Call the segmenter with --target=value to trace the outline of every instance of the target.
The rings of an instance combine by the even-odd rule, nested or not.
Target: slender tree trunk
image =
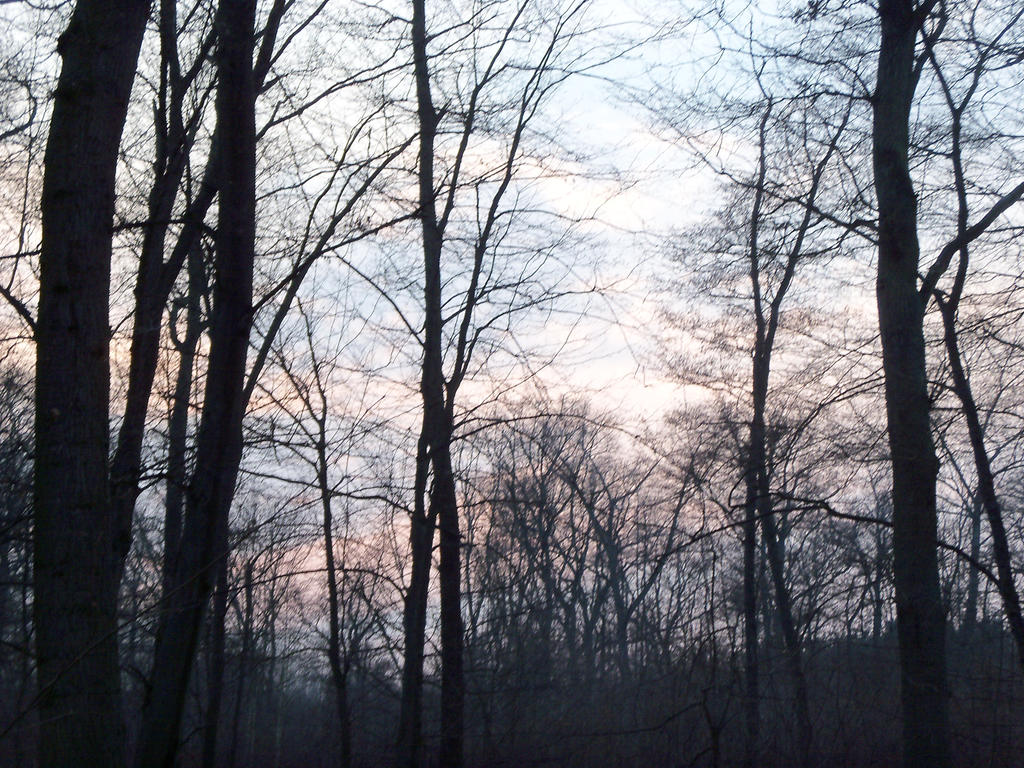
[[[431,504],[438,509],[439,545],[439,578],[441,609],[441,725],[440,768],[460,768],[463,762],[464,703],[465,696],[463,658],[464,629],[461,607],[460,523],[450,451],[451,435],[450,424],[445,424],[446,428],[441,440],[434,448],[434,483],[431,496]]]
[[[793,617],[789,590],[785,580],[785,566],[779,534],[772,506],[766,454],[764,413],[767,395],[770,355],[764,347],[764,340],[759,337],[754,357],[753,415],[750,426],[749,459],[748,477],[754,477],[754,498],[753,507],[764,531],[765,549],[775,594],[776,607],[786,653],[787,664],[794,688],[794,712],[796,716],[799,765],[809,766],[812,737],[807,687],[803,672],[799,638]]]
[[[875,534],[875,544],[876,550],[873,565],[872,593],[873,599],[873,640],[876,650],[881,642],[883,627],[883,616],[884,608],[882,595],[884,580],[888,572],[887,559],[885,549],[885,543],[881,531],[876,529]]]
[[[187,451],[188,421],[193,383],[193,372],[198,344],[202,334],[201,298],[207,287],[200,242],[194,240],[188,259],[188,288],[185,335],[178,347],[179,358],[171,411],[168,422],[167,457],[167,478],[165,496],[164,548],[162,583],[164,595],[168,595],[173,588],[172,579],[180,550],[181,532],[187,474]]]
[[[245,607],[241,617],[242,631],[242,642],[237,662],[238,666],[232,724],[231,739],[226,764],[228,768],[234,768],[237,762],[238,745],[243,703],[245,699],[245,690],[250,652],[253,641],[253,619],[254,609],[253,586],[253,565],[251,561],[244,567],[243,587]]]
[[[615,625],[617,656],[616,662],[618,669],[621,690],[626,691],[632,682],[632,674],[629,650],[629,617],[627,611],[618,608]],[[642,661],[637,660],[638,668],[643,670]]]
[[[441,719],[440,768],[460,768],[463,761],[463,722],[464,700],[463,659],[463,628],[461,607],[460,524],[451,454],[454,386],[448,390],[443,368],[442,341],[443,332],[441,258],[443,247],[443,230],[438,220],[434,184],[434,145],[439,118],[432,101],[427,42],[425,0],[413,0],[412,38],[420,135],[418,182],[423,244],[425,313],[423,339],[424,348],[420,389],[423,402],[422,449],[429,459],[432,472],[429,500],[431,517],[437,520],[440,532],[441,670]]]
[[[968,224],[969,206],[962,156],[962,117],[971,97],[955,106],[948,89],[943,85],[951,112],[951,156],[958,202],[957,219],[957,235],[960,240],[958,269],[948,297],[944,297],[939,290],[933,290],[943,320],[944,337],[954,390],[960,402],[967,426],[977,475],[977,489],[974,499],[972,521],[972,553],[976,558],[980,545],[980,513],[983,509],[991,526],[993,554],[997,568],[997,585],[1011,632],[1017,647],[1019,663],[1024,670],[1024,618],[1021,613],[1020,599],[1015,582],[1002,508],[995,490],[995,482],[990,459],[985,444],[983,426],[959,347],[957,316],[968,272],[970,256]],[[969,627],[973,629],[976,618],[978,574],[972,567],[968,589],[968,606],[971,618]],[[1019,186],[999,203],[1008,205],[1020,197]]]
[[[216,768],[217,764],[216,760],[225,666],[225,622],[228,604],[228,586],[227,582],[228,558],[224,557],[221,561],[213,603],[213,611],[210,617],[210,659],[207,686],[207,707],[203,730],[202,763],[203,768]]]
[[[805,768],[811,764],[811,750],[813,739],[813,731],[811,723],[808,691],[801,656],[801,646],[793,615],[790,591],[785,579],[785,562],[777,526],[770,508],[772,504],[768,501],[763,503],[766,508],[760,515],[766,541],[766,548],[775,594],[777,609],[785,647],[787,664],[794,689],[794,709],[797,731],[797,748],[799,764]],[[765,486],[761,499],[767,499],[768,490]]]
[[[342,646],[339,591],[334,551],[332,502],[330,488],[328,483],[325,424],[321,420],[320,427],[317,462],[318,483],[321,496],[323,519],[322,518],[328,594],[329,624],[328,647],[328,659],[335,690],[341,742],[341,768],[351,768],[351,725],[348,701],[347,681],[348,659],[342,660]],[[321,414],[321,419],[326,419],[326,414]]]
[[[213,309],[210,326],[211,341],[203,411],[198,433],[195,466],[186,501],[186,517],[171,590],[164,598],[164,608],[157,632],[152,684],[145,706],[137,764],[142,768],[173,767],[184,703],[202,619],[220,564],[226,556],[228,519],[242,451],[243,386],[252,310],[252,289],[255,237],[255,93],[252,63],[254,39],[255,0],[221,0],[217,16],[219,85],[217,99],[218,131],[233,138],[223,143]]]
[[[992,467],[984,441],[984,432],[973,392],[961,359],[956,328],[956,304],[939,300],[944,323],[944,337],[954,389],[961,403],[961,408],[966,421],[976,469],[978,486],[977,493],[978,499],[987,516],[992,536],[992,549],[997,568],[998,588],[1010,630],[1015,642],[1020,666],[1024,671],[1024,619],[1022,615],[1020,599],[1015,583],[1007,535],[1001,506],[996,493]],[[974,604],[976,605],[977,584],[974,586]]]
[[[0,638],[7,630],[9,618],[8,605],[9,601],[8,594],[8,585],[12,584],[12,571],[10,567],[8,541],[0,541]],[[13,662],[6,646],[0,644],[0,684],[7,686],[7,674],[13,670]],[[0,510],[0,526],[6,531],[9,524],[5,514]]]
[[[125,762],[117,642],[118,559],[115,554],[116,522],[111,510],[108,475],[109,417],[109,296],[116,169],[120,141],[149,6],[144,0],[80,0],[57,47],[62,59],[45,155],[41,211],[40,289],[36,336],[37,343],[34,488],[34,610],[39,701],[39,764],[42,768],[73,765],[119,766]]]
[[[760,696],[759,685],[757,595],[757,574],[756,475],[752,473],[752,461],[747,471],[743,529],[743,607],[744,629],[744,669],[745,673],[744,708],[745,723],[744,740],[744,765],[748,768],[754,768],[758,765],[760,713],[759,700]]]
[[[429,461],[425,439],[421,437],[418,446],[414,495],[415,507],[410,522],[411,569],[410,581],[404,604],[404,656],[398,734],[396,749],[396,768],[419,768],[423,762],[422,701],[426,613],[435,523],[434,510],[427,511],[426,501]]]
[[[873,98],[873,162],[878,212],[879,259],[876,288],[882,349],[889,442],[893,472],[893,552],[903,711],[904,763],[907,768],[946,768],[950,763],[944,614],[938,574],[936,488],[938,465],[931,431],[923,330],[924,302],[918,291],[919,248],[916,198],[909,171],[909,117],[916,87],[915,46],[921,20],[912,0],[881,0],[879,7],[881,30],[876,91]]]
[[[962,624],[962,628],[965,640],[970,641],[973,637],[977,629],[978,611],[978,602],[980,587],[980,575],[978,569],[970,567],[967,576],[968,580]],[[981,546],[981,523],[982,509],[979,494],[975,493],[971,501],[970,508],[971,536],[969,553],[976,562],[980,556]]]
[[[151,394],[159,356],[159,344],[163,313],[170,290],[183,262],[186,251],[177,248],[167,266],[163,261],[166,236],[192,139],[183,122],[184,80],[178,66],[176,18],[176,0],[161,0],[159,18],[161,49],[161,65],[154,178],[148,201],[148,219],[141,248],[136,284],[128,383],[122,420],[110,469],[111,499],[116,528],[116,546],[121,569],[130,548],[132,523],[141,467],[142,445]]]
[[[188,253],[201,247],[198,241],[201,224],[215,196],[215,188],[204,181],[198,196],[186,214],[187,223],[168,262],[164,264],[160,258],[164,247],[165,231],[150,235],[153,225],[147,231],[140,260],[138,283],[135,290],[136,301],[124,415],[111,465],[111,492],[117,530],[116,546],[121,568],[130,548],[132,523],[141,469],[142,444],[151,393],[159,358],[159,346],[163,313],[172,286]],[[154,211],[151,204],[150,217],[169,217],[172,200],[158,202],[167,208]]]

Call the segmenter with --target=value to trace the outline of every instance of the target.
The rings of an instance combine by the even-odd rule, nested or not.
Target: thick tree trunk
[[[170,592],[164,596],[164,607],[157,633],[152,683],[144,710],[137,764],[142,768],[173,766],[184,702],[202,620],[218,568],[226,556],[228,519],[242,451],[243,386],[252,310],[252,289],[255,237],[255,93],[252,63],[254,36],[255,0],[221,0],[217,15],[219,83],[217,101],[218,131],[233,138],[223,144],[214,292],[210,331],[210,350],[203,411],[198,433],[195,466],[186,501],[186,517]]]
[[[923,330],[924,302],[918,292],[919,249],[916,199],[909,171],[909,116],[916,86],[915,43],[921,22],[912,0],[880,0],[881,35],[876,91],[874,95],[873,152],[874,181],[879,214],[878,227],[879,256],[876,288],[882,348],[889,441],[893,471],[893,555],[902,685],[904,756],[906,768],[945,768],[950,764],[944,615],[938,574],[936,488],[938,465],[931,431]]]
[[[34,610],[39,698],[39,763],[41,767],[77,765],[119,766],[124,760],[117,635],[118,562],[115,552],[116,521],[111,510],[108,475],[109,417],[109,290],[116,172],[119,146],[149,6],[144,0],[80,0],[58,45],[63,64],[56,90],[44,164],[39,304],[37,321],[36,416],[34,486]]]

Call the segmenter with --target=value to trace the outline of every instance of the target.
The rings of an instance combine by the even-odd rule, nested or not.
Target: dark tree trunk
[[[944,297],[939,290],[933,290],[943,320],[944,338],[953,386],[966,422],[977,475],[977,487],[972,506],[971,555],[977,557],[980,550],[980,517],[983,509],[988,520],[992,536],[992,549],[997,568],[997,584],[1010,630],[1016,644],[1019,663],[1024,670],[1024,619],[1014,576],[1002,507],[995,490],[995,481],[990,458],[985,443],[984,428],[960,350],[957,326],[957,316],[967,277],[970,258],[969,241],[985,229],[987,225],[971,234],[968,226],[969,208],[962,154],[962,115],[969,102],[969,97],[958,106],[954,105],[947,90],[947,101],[951,109],[951,157],[958,201],[957,222],[957,238],[960,242],[958,268],[948,297]],[[969,577],[967,601],[967,637],[975,627],[978,593],[978,571],[972,567]],[[1020,197],[1022,190],[1020,185],[999,201],[990,213]]]
[[[119,146],[149,6],[141,0],[80,0],[58,45],[63,65],[56,90],[44,164],[39,304],[37,321],[36,416],[34,486],[34,609],[39,696],[39,764],[43,767],[76,765],[118,766],[124,763],[117,635],[118,561],[116,554],[116,522],[111,509],[108,474],[109,418],[109,293],[116,172]]]
[[[796,718],[797,749],[799,765],[809,766],[812,735],[807,687],[802,667],[800,642],[793,615],[789,589],[785,579],[785,564],[781,541],[772,506],[766,456],[764,411],[767,394],[768,358],[764,349],[759,349],[755,355],[754,390],[754,412],[750,427],[748,482],[753,478],[754,500],[750,501],[751,488],[748,484],[747,517],[756,516],[760,521],[764,534],[765,550],[774,589],[777,614],[783,637],[787,665],[794,689],[793,707]]]
[[[179,355],[172,407],[168,422],[167,457],[167,476],[165,496],[164,548],[162,583],[164,595],[170,594],[175,566],[180,550],[181,531],[187,475],[187,451],[188,421],[193,383],[193,372],[198,344],[202,334],[201,298],[207,287],[200,242],[196,238],[192,243],[188,260],[188,289],[184,338],[176,344]]]
[[[744,728],[744,765],[748,768],[756,768],[758,763],[760,714],[759,697],[758,630],[757,605],[757,570],[756,479],[748,466],[743,526],[743,607],[744,629]]]
[[[924,302],[918,292],[919,249],[916,198],[909,171],[909,117],[916,85],[915,43],[922,19],[912,0],[880,0],[881,35],[876,92],[873,98],[873,162],[878,212],[878,271],[876,287],[883,359],[889,442],[893,472],[893,551],[903,710],[904,764],[909,768],[946,768],[950,763],[944,614],[939,583],[937,549],[936,481],[938,466],[930,425],[923,330]]]
[[[793,686],[793,704],[796,723],[797,750],[799,765],[805,768],[811,764],[811,750],[813,738],[808,691],[801,656],[801,645],[793,614],[789,587],[785,579],[785,560],[782,545],[769,500],[763,504],[765,508],[760,514],[766,542],[766,549],[775,593],[776,605],[786,653],[786,660]],[[767,477],[765,478],[761,499],[768,499]]]
[[[754,551],[756,528],[754,517],[759,518],[764,535],[765,553],[771,574],[779,623],[782,632],[788,668],[793,685],[798,762],[802,766],[809,766],[813,738],[807,687],[802,665],[800,641],[793,614],[792,601],[786,580],[784,546],[775,517],[771,495],[771,480],[768,462],[766,421],[771,365],[782,305],[800,261],[804,258],[803,243],[813,221],[812,213],[822,178],[847,123],[848,111],[820,160],[814,165],[800,223],[794,240],[786,255],[783,269],[771,298],[766,295],[763,283],[764,273],[760,241],[762,210],[766,196],[768,128],[774,107],[774,100],[768,96],[758,128],[759,158],[749,225],[749,273],[754,321],[754,342],[752,352],[751,416],[745,477],[746,489],[744,536],[749,538],[745,545]],[[745,595],[746,609],[756,621],[756,596]],[[745,567],[753,579],[754,558],[753,553],[745,557]],[[766,616],[765,623],[766,635],[770,624]],[[751,639],[756,643],[756,624]]]
[[[451,438],[451,424],[445,424],[441,438],[433,449],[434,482],[431,495],[431,505],[437,512],[439,535],[439,570],[441,637],[441,725],[440,768],[459,768],[463,762],[464,703],[465,696],[463,668],[464,629],[461,606],[460,524],[450,450]]]
[[[404,654],[399,723],[396,750],[396,768],[419,768],[423,759],[422,709],[423,674],[427,599],[436,519],[433,510],[427,511],[426,501],[429,466],[429,458],[425,439],[421,436],[418,445],[414,494],[414,509],[410,521],[411,568],[410,583],[405,595],[404,610]]]
[[[318,483],[321,496],[323,519],[322,518],[328,594],[329,624],[328,647],[328,659],[335,690],[341,748],[341,768],[350,768],[352,756],[351,751],[352,742],[351,725],[348,701],[347,679],[349,665],[348,658],[342,659],[342,639],[339,590],[334,550],[332,501],[327,472],[326,437],[326,413],[321,413],[320,418],[317,463]]]
[[[213,603],[213,610],[209,621],[210,637],[209,664],[207,686],[207,707],[203,727],[202,764],[203,768],[216,768],[217,764],[216,760],[225,667],[225,622],[228,604],[228,586],[227,582],[228,558],[224,557],[221,561]]]
[[[875,529],[875,545],[876,549],[872,567],[873,572],[871,586],[873,602],[873,642],[877,648],[881,642],[882,637],[884,612],[883,595],[883,589],[885,581],[889,574],[888,557],[888,548],[881,530]]]
[[[253,591],[253,564],[250,560],[244,568],[243,582],[244,608],[239,611],[242,631],[241,646],[238,656],[231,736],[226,763],[227,768],[233,768],[237,763],[240,728],[248,674],[250,652],[254,642],[254,613],[255,609]]]
[[[959,292],[955,292],[955,303],[938,300],[944,323],[944,336],[954,388],[966,421],[976,469],[978,485],[976,507],[980,504],[986,514],[992,536],[992,549],[997,568],[998,587],[1008,625],[1016,645],[1018,662],[1024,671],[1024,619],[1014,577],[1008,540],[1001,504],[996,493],[993,472],[984,440],[984,431],[975,399],[960,355],[955,314],[959,299]],[[976,572],[971,574],[975,580],[968,597],[972,606],[972,613],[976,611],[977,593]],[[962,268],[966,272],[966,255],[963,255]],[[972,550],[975,537],[972,529]]]
[[[161,47],[161,65],[154,178],[148,201],[148,220],[143,239],[134,294],[135,298],[128,382],[123,416],[110,469],[111,497],[117,537],[116,545],[121,569],[130,548],[132,523],[141,467],[142,446],[150,397],[157,367],[163,314],[169,293],[189,249],[187,244],[179,245],[166,265],[163,259],[166,236],[193,135],[183,123],[183,102],[190,77],[183,77],[178,62],[175,0],[161,0],[159,24]]]
[[[459,514],[451,456],[453,421],[452,403],[457,385],[448,388],[443,369],[442,339],[443,333],[441,260],[444,230],[438,220],[434,183],[434,145],[439,117],[432,103],[424,0],[413,0],[412,37],[420,134],[418,181],[423,244],[425,309],[421,385],[423,416],[418,453],[416,486],[417,506],[412,522],[413,564],[412,582],[406,598],[406,656],[397,760],[400,768],[416,766],[421,758],[422,676],[426,594],[429,578],[430,550],[435,520],[440,530],[441,672],[441,736],[439,761],[442,768],[460,768],[463,760],[463,723],[464,697]],[[422,500],[428,485],[428,460],[430,468],[428,513]]]
[[[228,518],[242,451],[243,392],[246,356],[251,321],[255,228],[255,93],[252,63],[255,11],[255,0],[221,0],[217,16],[219,85],[217,99],[218,132],[232,140],[222,142],[219,217],[216,239],[215,281],[210,329],[210,350],[202,416],[197,437],[195,466],[186,501],[186,516],[170,592],[166,595],[157,633],[152,683],[145,705],[137,763],[141,768],[172,767],[177,750],[180,722],[203,615],[219,568],[227,553]]]
[[[967,576],[968,581],[962,623],[962,628],[965,641],[971,641],[977,628],[978,608],[978,602],[980,587],[980,574],[977,568],[970,567]],[[972,559],[977,561],[980,556],[981,544],[981,520],[982,512],[980,500],[976,492],[970,503],[970,548],[969,553]]]
[[[149,226],[140,259],[138,282],[135,291],[136,299],[124,417],[119,431],[116,449],[111,462],[111,492],[117,530],[117,553],[122,567],[131,545],[131,529],[141,470],[142,445],[151,394],[159,357],[162,314],[173,284],[188,253],[199,248],[199,230],[215,195],[215,187],[204,180],[198,196],[186,213],[186,224],[168,262],[164,264],[160,257],[164,248],[165,230],[153,235],[154,224]],[[170,209],[154,211],[151,205],[151,217],[170,216]],[[173,199],[159,202],[161,206],[173,204]]]

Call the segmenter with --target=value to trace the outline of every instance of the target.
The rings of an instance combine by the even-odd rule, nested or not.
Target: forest
[[[1020,768],[1024,742],[1024,0],[7,0],[0,3],[0,766],[50,768],[498,768],[502,766],[770,768]]]

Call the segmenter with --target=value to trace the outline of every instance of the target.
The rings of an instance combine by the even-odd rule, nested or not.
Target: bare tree
[[[1020,184],[998,198],[982,220],[971,225],[968,180],[964,166],[964,119],[986,75],[991,75],[991,59],[1003,53],[1003,42],[1021,22],[1024,12],[1021,8],[987,39],[981,38],[973,18],[967,21],[977,52],[959,94],[945,72],[936,52],[934,39],[926,40],[928,58],[937,79],[949,112],[950,157],[957,208],[955,240],[947,245],[945,251],[956,249],[957,265],[952,284],[947,294],[933,284],[933,292],[943,320],[943,339],[949,364],[950,377],[966,423],[977,480],[976,496],[972,504],[984,510],[992,535],[992,548],[998,576],[997,585],[1011,633],[1017,646],[1018,661],[1024,670],[1024,626],[1019,595],[1015,583],[1003,510],[996,492],[993,466],[986,444],[982,417],[961,353],[957,319],[969,272],[971,244],[986,228],[985,218],[989,221],[1024,195],[1024,184]],[[972,552],[977,552],[974,541],[980,537],[980,531],[972,532]],[[938,263],[950,263],[950,256],[943,252]],[[971,570],[975,580],[972,594],[976,594],[976,569]]]
[[[874,95],[873,162],[879,216],[877,296],[885,378],[889,439],[893,474],[894,570],[900,646],[904,724],[904,764],[909,768],[929,766],[944,768],[950,764],[944,617],[938,577],[935,486],[938,467],[930,426],[923,330],[924,304],[918,294],[919,249],[915,195],[909,171],[909,119],[920,69],[915,54],[916,40],[934,3],[918,5],[911,0],[884,0],[878,7],[881,33],[876,90]]]
[[[422,419],[417,448],[411,533],[411,579],[405,608],[406,650],[396,761],[400,767],[418,766],[421,758],[423,651],[430,563],[435,524],[440,532],[439,578],[441,627],[441,766],[462,766],[463,758],[464,683],[459,508],[452,454],[459,390],[479,362],[474,359],[490,331],[508,326],[511,316],[552,300],[558,292],[542,285],[536,297],[523,290],[536,278],[536,269],[519,273],[505,261],[502,246],[515,218],[513,196],[531,122],[552,90],[569,76],[571,69],[557,62],[575,33],[585,2],[554,9],[549,19],[532,20],[528,1],[506,10],[492,3],[475,10],[473,19],[463,39],[472,60],[473,78],[467,92],[448,94],[457,103],[435,107],[436,65],[445,59],[431,55],[425,2],[414,0],[411,33],[418,127],[417,210],[422,228],[423,274],[422,280],[423,328],[413,330],[422,349],[420,385]],[[497,161],[475,174],[470,150],[477,151],[473,139],[500,138],[501,148]],[[462,274],[447,274],[443,267],[448,253],[465,257]],[[517,56],[517,34],[529,28],[539,41]],[[438,143],[449,112],[454,112],[454,146]],[[489,27],[496,29],[492,39],[473,39]],[[463,218],[471,220],[470,231],[458,231]],[[439,153],[446,148],[452,153],[450,159]],[[496,110],[487,99],[497,99]]]
[[[217,120],[220,135],[232,138],[222,144],[220,198],[210,335],[211,343],[202,419],[197,437],[195,469],[188,491],[181,546],[158,630],[151,685],[147,697],[136,763],[140,766],[173,766],[177,748],[182,709],[202,618],[222,560],[227,556],[228,515],[232,502],[242,450],[243,391],[252,312],[252,293],[255,250],[256,88],[252,62],[256,13],[254,0],[223,0],[218,9],[218,75]]]
[[[931,429],[923,328],[924,313],[939,280],[955,255],[988,229],[996,218],[1024,192],[1020,186],[1003,196],[971,228],[966,227],[966,211],[961,204],[957,236],[941,250],[918,286],[920,252],[917,201],[909,168],[910,120],[917,85],[929,54],[917,52],[918,37],[930,51],[948,23],[946,5],[895,0],[881,3],[878,10],[881,31],[872,138],[875,187],[879,214],[878,233],[879,256],[877,294],[885,377],[889,440],[893,470],[893,546],[897,615],[900,643],[904,716],[904,759],[907,766],[949,765],[949,721],[946,680],[945,621],[938,576],[936,490],[938,466]],[[946,95],[956,123],[960,105]],[[958,130],[954,129],[954,145],[959,141]],[[959,162],[957,151],[953,153],[955,168]]]

